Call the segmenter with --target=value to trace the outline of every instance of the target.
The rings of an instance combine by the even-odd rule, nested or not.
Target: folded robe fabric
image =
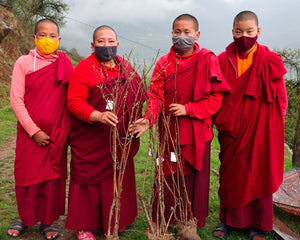
[[[251,201],[274,193],[282,182],[283,174],[284,146],[284,120],[280,94],[285,93],[283,76],[286,72],[280,56],[262,45],[258,45],[257,51],[252,66],[239,77],[236,76],[236,62],[235,47],[233,43],[227,47],[226,51],[220,54],[219,59],[224,76],[232,87],[232,93],[225,96],[223,100],[223,104],[216,118],[215,123],[218,129],[221,148],[220,187],[219,192],[221,208],[237,208],[245,205]]]
[[[175,152],[173,143],[180,145],[180,153],[182,157],[182,161],[184,168],[184,174],[188,174],[191,168],[186,166],[191,166],[200,172],[201,169],[204,150],[206,142],[212,140],[211,116],[207,119],[199,119],[186,116],[178,118],[178,126],[175,119],[169,112],[169,105],[173,103],[183,104],[200,101],[207,98],[213,93],[219,93],[230,92],[231,88],[225,80],[221,71],[217,58],[212,51],[204,48],[200,49],[199,45],[195,42],[195,50],[192,56],[179,58],[175,51],[174,47],[172,47],[170,53],[163,57],[161,61],[166,61],[160,65],[168,66],[167,74],[164,81],[163,92],[164,103],[161,107],[163,112],[159,117],[160,136],[160,140],[169,139],[165,149],[163,165],[165,176],[169,176],[176,171],[176,164],[170,162],[170,152]],[[166,129],[163,118],[169,118],[169,130]],[[158,111],[154,108],[148,109],[148,113],[152,112],[156,116]],[[180,68],[177,70],[178,61],[180,61]]]
[[[37,184],[49,180],[56,179],[63,175],[66,176],[66,172],[62,172],[60,164],[64,155],[65,146],[70,129],[70,115],[67,109],[67,105],[66,101],[67,95],[67,88],[70,77],[73,70],[72,64],[65,54],[61,52],[57,52],[59,57],[56,61],[39,70],[25,76],[25,91],[24,102],[30,116],[40,129],[50,136],[51,143],[44,147],[37,145],[33,138],[30,138],[22,126],[18,122],[17,129],[16,155],[15,162],[15,176],[16,186],[27,186]]]

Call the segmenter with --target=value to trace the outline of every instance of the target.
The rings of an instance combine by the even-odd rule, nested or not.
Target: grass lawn
[[[0,239],[11,239],[6,236],[6,231],[10,221],[17,218],[17,210],[14,191],[12,182],[8,179],[0,179]],[[214,239],[211,233],[214,228],[219,222],[218,216],[219,212],[219,200],[217,192],[219,186],[218,181],[218,176],[213,172],[211,172],[210,183],[210,196],[209,215],[207,219],[207,223],[205,227],[197,230],[202,239]],[[139,210],[140,213],[135,222],[120,234],[121,239],[136,239],[143,240],[148,238],[143,234],[148,225],[146,218],[141,206],[139,199],[138,198]],[[148,153],[148,137],[145,133],[141,139],[141,147],[135,159],[137,188],[137,192],[140,194],[144,177],[143,173],[145,170],[145,160]],[[4,142],[10,136],[16,133],[16,121],[13,114],[9,108],[0,110],[0,144]],[[275,208],[274,211],[278,217],[294,231],[300,235],[299,224],[299,218],[295,219],[279,209]],[[211,167],[217,171],[219,168],[219,162],[218,158],[219,150],[219,146],[216,138],[212,141],[211,160]],[[235,240],[248,239],[248,237],[243,233],[233,230],[227,240]],[[285,171],[292,169],[291,154],[286,150],[285,161]],[[5,169],[5,163],[0,163],[0,170],[11,171],[12,173],[12,169]],[[269,233],[266,239],[277,239],[273,233]],[[12,157],[8,159],[12,165],[14,158]],[[170,231],[175,231],[172,227]]]

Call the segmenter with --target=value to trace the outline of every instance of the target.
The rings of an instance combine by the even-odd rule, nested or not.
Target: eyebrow
[[[256,28],[254,27],[250,27],[245,30],[251,30]],[[241,28],[237,28],[234,30],[243,30]]]

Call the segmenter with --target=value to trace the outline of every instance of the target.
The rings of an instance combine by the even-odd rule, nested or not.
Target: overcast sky
[[[160,48],[160,55],[168,52],[172,43],[171,40],[172,22],[179,14],[188,13],[194,15],[198,20],[201,34],[198,42],[201,46],[212,50],[217,54],[224,50],[227,45],[232,41],[232,25],[233,19],[238,12],[245,10],[250,10],[255,12],[258,16],[261,29],[261,34],[257,40],[262,44],[267,45],[271,49],[277,48],[281,49],[286,48],[300,48],[300,24],[298,16],[300,12],[300,0],[111,0],[107,1],[101,0],[63,0],[69,5],[69,11],[66,17],[67,22],[66,26],[61,29],[61,45],[69,49],[76,48],[81,55],[85,57],[89,56],[91,52],[90,42],[92,41],[92,34],[95,28],[101,25],[108,25],[112,27],[116,30],[120,44],[118,50],[118,54],[122,56],[128,54],[132,49],[132,58],[142,63],[145,59],[147,63],[154,59]]]

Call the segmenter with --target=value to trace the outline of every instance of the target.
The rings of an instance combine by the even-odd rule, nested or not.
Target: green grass
[[[217,193],[219,185],[219,178],[215,173],[211,172],[210,183],[210,190],[209,215],[207,219],[207,223],[205,227],[197,230],[202,239],[214,239],[212,235],[212,231],[219,222],[219,198]],[[145,169],[145,157],[148,153],[148,143],[147,139],[148,137],[145,133],[141,138],[141,145],[140,150],[135,158],[135,162],[137,177],[136,175],[137,185],[137,191],[139,192],[141,188],[142,175],[141,174]],[[148,224],[145,218],[144,213],[142,213],[131,226],[127,228],[127,230],[120,235],[124,239],[137,239],[146,240],[147,238],[144,234],[143,230],[148,226]],[[299,224],[297,219],[292,217],[284,212],[275,209],[274,211],[277,217],[286,223],[292,230],[296,232],[300,235],[299,228]],[[216,136],[212,141],[211,150],[211,166],[214,170],[218,171],[220,165],[218,156],[219,154],[219,144]],[[235,240],[248,239],[248,237],[245,233],[238,231],[232,231],[230,235],[227,239],[230,240]],[[291,154],[286,150],[285,159],[285,171],[289,170],[293,168],[291,158]],[[267,240],[276,240],[277,238],[273,232],[272,232],[267,235]],[[139,205],[139,211],[141,208]],[[142,231],[138,230],[142,228]]]
[[[0,240],[11,239],[6,236],[6,231],[9,226],[9,223],[18,217],[13,184],[8,180],[3,179],[0,183]],[[210,183],[210,192],[209,215],[207,219],[207,223],[205,227],[197,230],[202,239],[214,239],[211,233],[214,228],[219,222],[219,200],[217,192],[219,186],[218,177],[215,173],[211,172]],[[137,217],[135,222],[119,235],[122,240],[137,239],[142,240],[147,238],[144,233],[144,231],[148,226],[145,215],[141,207],[140,200],[138,199],[139,216]],[[148,142],[149,136],[145,133],[141,138],[141,144],[140,149],[135,158],[136,173],[137,191],[139,194],[141,191],[145,168],[145,161],[148,154]],[[9,108],[0,110],[0,126],[1,130],[0,137],[0,144],[9,136],[16,133],[16,120],[11,110]],[[277,217],[278,217],[294,231],[300,235],[299,224],[299,219],[295,218],[275,207],[274,211]],[[219,168],[219,161],[218,157],[219,153],[219,146],[216,136],[212,142],[211,161],[211,167],[217,171]],[[244,233],[237,231],[232,231],[227,240],[236,240],[249,239]],[[287,151],[285,155],[285,171],[292,169],[291,154]],[[268,240],[275,240],[277,239],[274,233],[270,233],[266,236]],[[147,182],[150,183],[150,177],[147,177]],[[172,228],[170,228],[171,233],[176,231]],[[143,199],[147,199],[146,193]],[[12,157],[9,161],[13,161]],[[3,165],[1,169],[3,172]]]
[[[0,109],[0,130],[1,128],[0,135],[0,147],[5,140],[7,138],[12,135],[16,133],[16,119],[11,109],[12,108],[6,107],[8,108]]]

